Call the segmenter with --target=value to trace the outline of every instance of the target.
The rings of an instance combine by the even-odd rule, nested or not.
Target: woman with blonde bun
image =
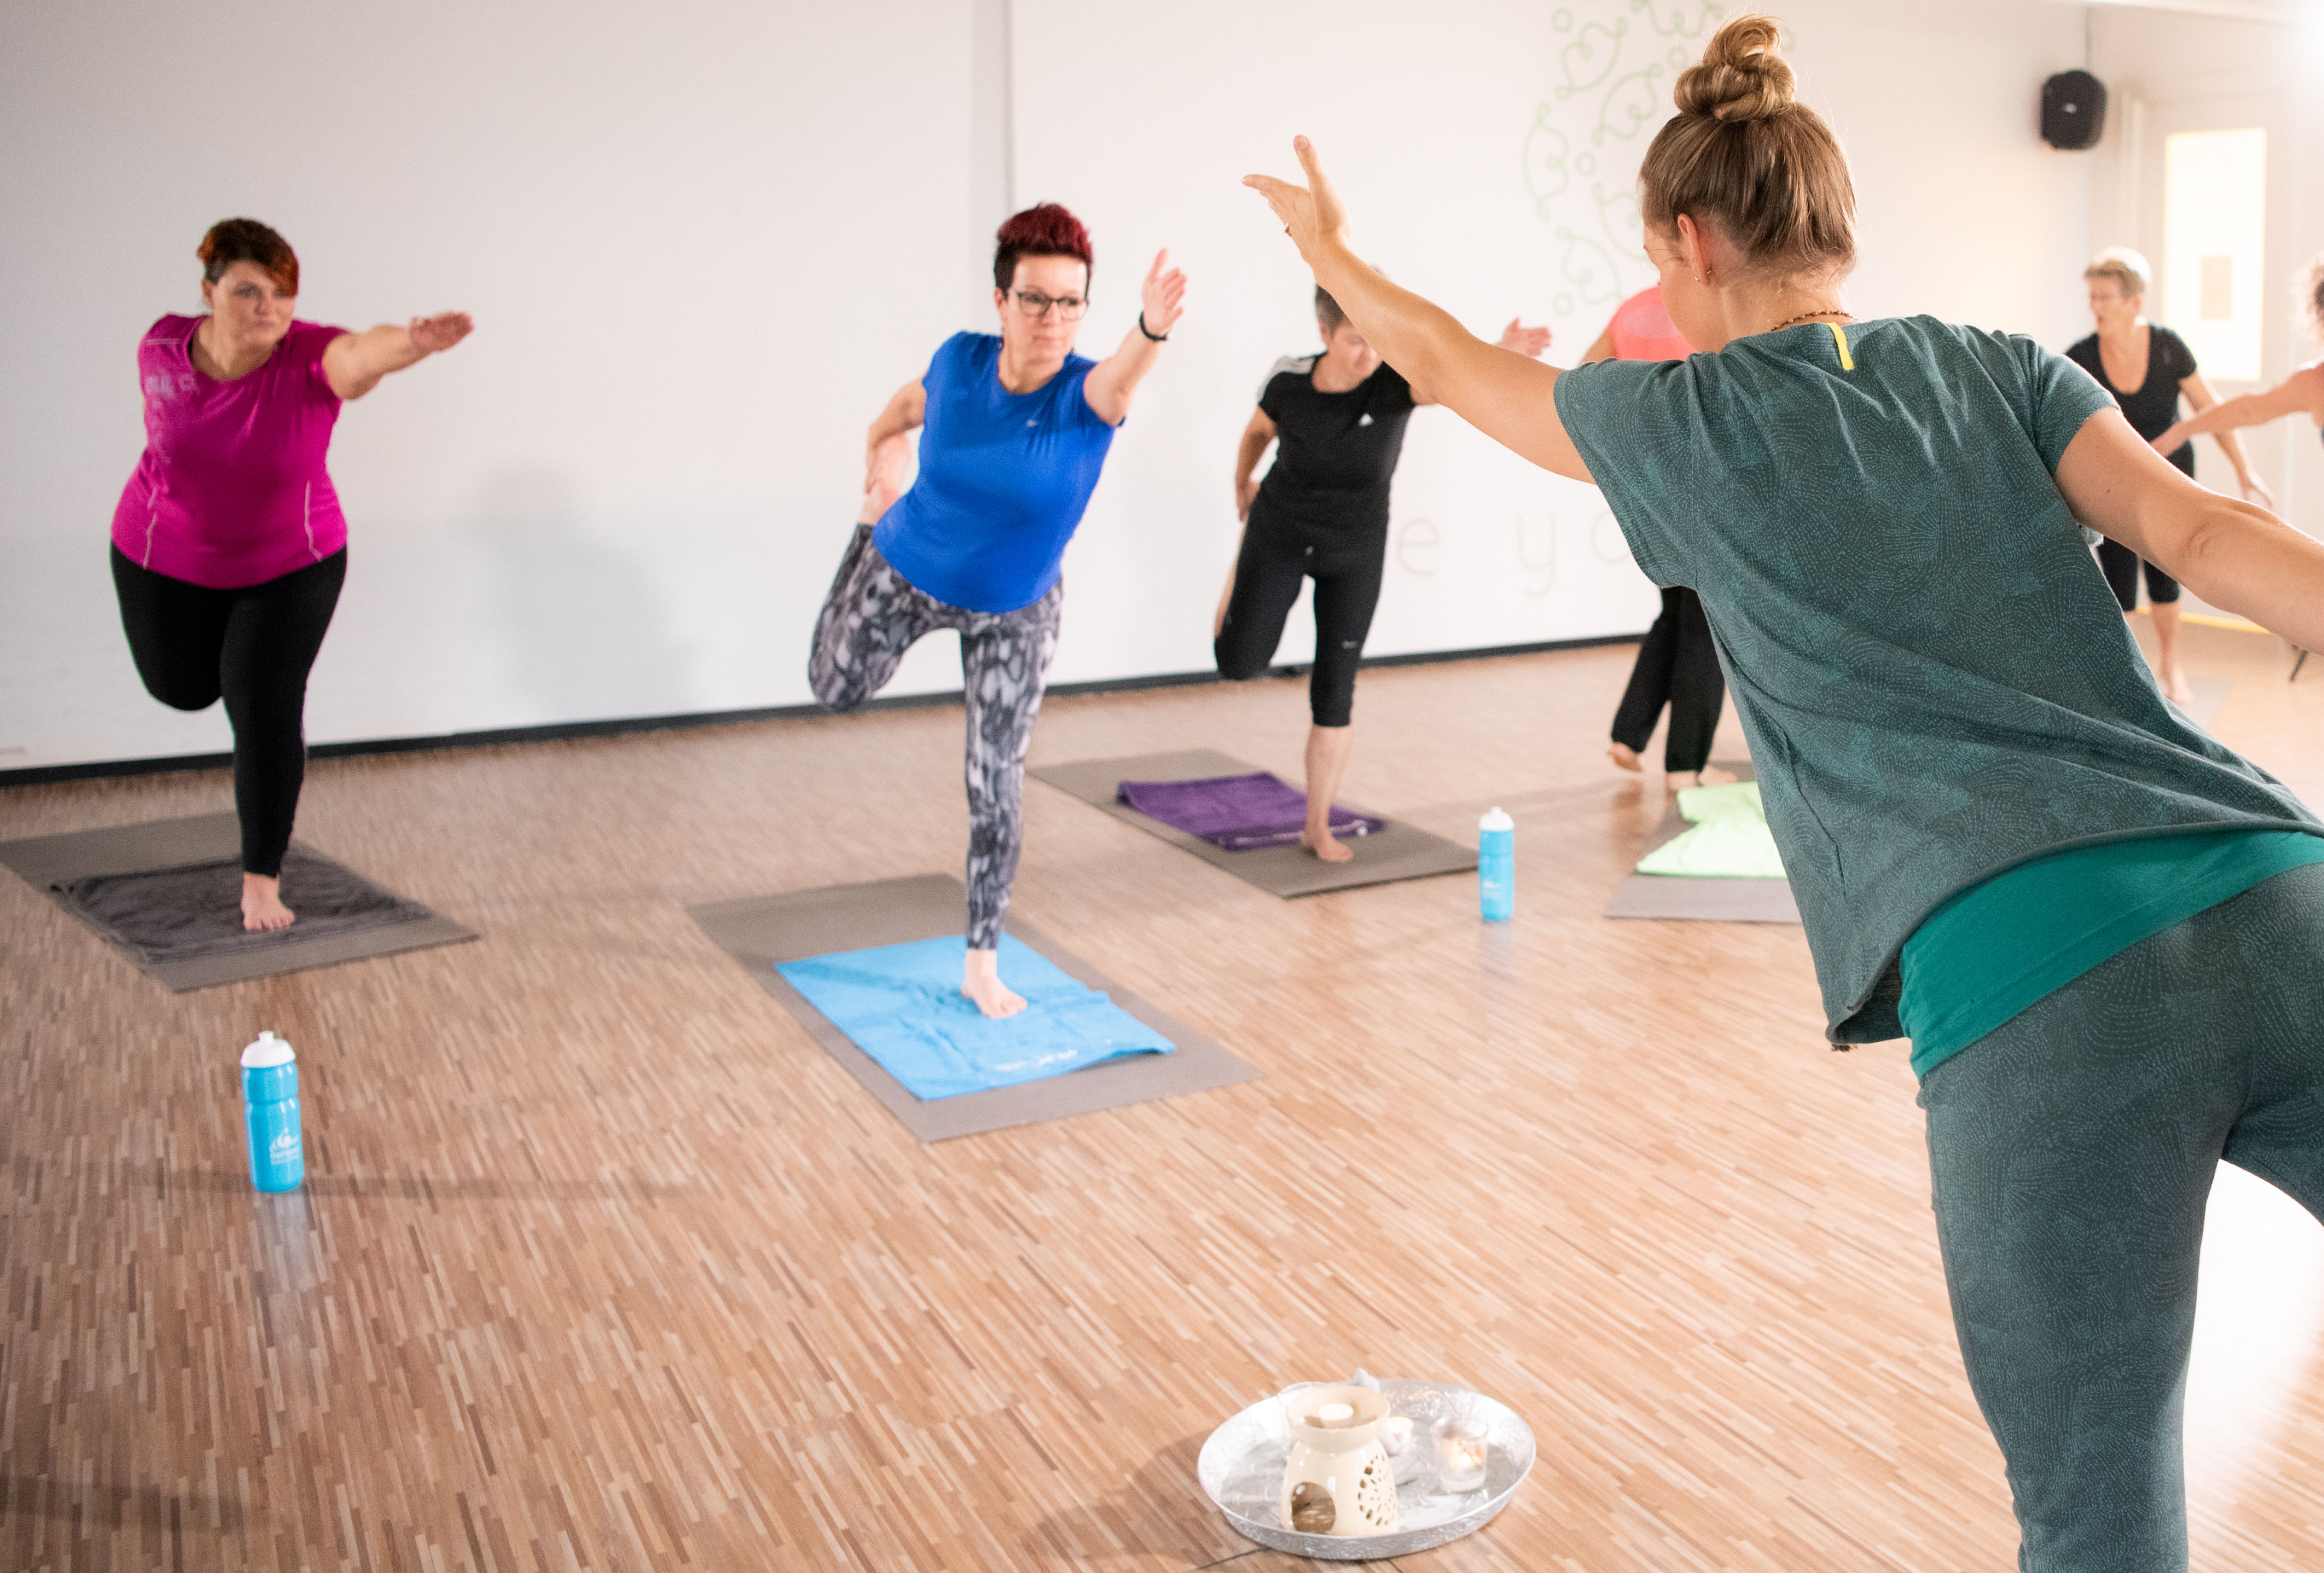
[[[2200,489],[2138,438],[2105,389],[2034,341],[1914,317],[1858,320],[1840,294],[1854,256],[1852,181],[1825,123],[1797,100],[1772,20],[1747,15],[1727,23],[1676,86],[1677,114],[1655,135],[1639,175],[1646,241],[1671,318],[1699,353],[1683,362],[1608,361],[1562,372],[1493,348],[1358,258],[1344,208],[1305,138],[1296,144],[1307,186],[1252,176],[1314,272],[1368,341],[1471,423],[1547,470],[1600,486],[1649,576],[1697,590],[1715,637],[1813,952],[1836,1044],[1910,1037],[1927,1127],[1942,1258],[1969,1379],[2006,1457],[2027,1573],[2146,1573],[2187,1566],[2180,1421],[2205,1203],[2222,1156],[2324,1208],[2324,824],[2285,787],[2191,725],[2163,700],[2086,547],[2085,525],[2161,565],[2200,594],[2315,649],[2324,641],[2324,548],[2255,506]]]

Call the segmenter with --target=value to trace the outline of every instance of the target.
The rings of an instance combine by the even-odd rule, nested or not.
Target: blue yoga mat
[[[1027,1010],[1003,1020],[988,1019],[958,991],[966,945],[961,937],[934,939],[830,954],[778,965],[777,971],[828,1020],[915,1096],[926,1101],[1041,1080],[1125,1054],[1174,1052],[1170,1042],[1022,943],[1004,934],[998,948],[1001,978],[1028,1002]]]

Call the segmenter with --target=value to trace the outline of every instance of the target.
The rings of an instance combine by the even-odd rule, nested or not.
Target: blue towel
[[[1174,1044],[1020,942],[1003,934],[999,957],[1002,980],[1028,1002],[1027,1010],[1001,1021],[985,1017],[959,990],[966,942],[956,936],[842,952],[779,965],[777,970],[829,1021],[918,1099],[933,1099],[1041,1080],[1124,1054],[1173,1052]]]

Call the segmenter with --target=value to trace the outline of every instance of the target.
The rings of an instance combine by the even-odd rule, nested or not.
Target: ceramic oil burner
[[[1281,1523],[1295,1532],[1343,1537],[1368,1536],[1395,1532],[1399,1522],[1395,1480],[1379,1436],[1388,1415],[1388,1401],[1381,1393],[1353,1385],[1328,1384],[1300,1388],[1284,1397],[1292,1439],[1280,1498]]]

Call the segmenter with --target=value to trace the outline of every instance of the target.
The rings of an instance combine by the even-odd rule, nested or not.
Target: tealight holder
[[[1389,1402],[1380,1392],[1350,1384],[1327,1384],[1296,1389],[1283,1399],[1292,1437],[1280,1496],[1281,1523],[1294,1532],[1342,1537],[1370,1536],[1395,1532],[1399,1521],[1396,1486],[1380,1435],[1389,1412]]]
[[[1438,1463],[1436,1495],[1462,1495],[1482,1486],[1487,1477],[1488,1444],[1483,1428],[1462,1418],[1448,1418],[1438,1421],[1430,1429]]]

